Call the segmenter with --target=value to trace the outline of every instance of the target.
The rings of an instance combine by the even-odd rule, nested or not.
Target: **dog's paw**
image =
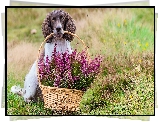
[[[11,92],[15,94],[22,95],[23,95],[23,89],[19,86],[12,86],[11,88]]]
[[[25,99],[25,102],[28,103],[32,101],[32,100],[29,99]]]
[[[17,93],[17,86],[12,86],[11,89],[12,94],[13,93]]]
[[[27,97],[26,95],[22,96],[24,97],[24,101],[27,103],[31,102],[32,101],[31,97]]]

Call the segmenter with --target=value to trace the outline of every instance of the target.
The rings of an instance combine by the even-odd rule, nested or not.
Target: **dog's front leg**
[[[23,95],[24,99],[24,101],[29,102],[30,102],[31,98],[33,98],[36,92],[37,87],[38,85],[37,72],[36,68],[37,70],[36,65],[36,61],[35,61],[30,70],[28,74],[26,75],[24,84],[24,88],[25,94]]]
[[[25,94],[23,95],[25,103],[26,102],[30,102],[32,98],[38,97],[36,96],[35,95],[37,91],[37,87],[39,86],[37,75],[37,61],[35,61],[30,70],[28,74],[26,75],[24,85],[24,90]],[[44,49],[40,56],[39,61],[43,60],[44,58],[44,54],[45,52]]]

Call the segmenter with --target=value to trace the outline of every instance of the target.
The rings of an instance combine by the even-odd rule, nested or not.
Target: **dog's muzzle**
[[[64,33],[64,31],[62,27],[56,27],[54,30],[54,35],[55,33],[56,37],[61,38],[62,38],[62,37]]]

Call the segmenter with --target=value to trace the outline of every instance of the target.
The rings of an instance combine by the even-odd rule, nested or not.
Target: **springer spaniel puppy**
[[[44,61],[46,60],[46,56],[48,56],[50,60],[51,58],[51,56],[55,46],[56,44],[56,51],[58,51],[61,53],[68,51],[71,55],[72,51],[70,43],[74,38],[73,36],[63,32],[66,31],[67,31],[75,34],[76,28],[74,21],[70,15],[62,10],[55,10],[51,12],[47,14],[46,19],[44,19],[44,21],[42,25],[42,30],[44,37],[45,38],[52,33],[54,33],[54,35],[48,39],[44,47],[44,50],[42,54],[41,55],[39,60],[44,59]],[[28,103],[29,102],[32,100],[36,101],[35,100],[39,93],[37,92],[39,88],[39,85],[37,75],[37,70],[36,65],[37,61],[35,61],[30,70],[28,74],[26,75],[24,83],[24,88],[22,88],[19,86],[12,86],[11,91],[12,92],[19,95],[24,97],[24,101]]]

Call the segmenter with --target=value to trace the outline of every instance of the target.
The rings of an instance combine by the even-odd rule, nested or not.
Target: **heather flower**
[[[46,60],[46,61],[44,64],[41,60],[39,63],[39,69],[40,79],[43,85],[54,87],[64,88],[68,88],[81,90],[86,91],[87,88],[89,87],[100,71],[100,65],[102,61],[102,57],[100,56],[98,56],[93,59],[89,62],[86,51],[84,51],[77,53],[77,52],[76,48],[70,55],[68,51],[67,51],[64,53],[60,53],[56,51],[56,45],[52,54],[51,60],[50,61],[47,55]]]

